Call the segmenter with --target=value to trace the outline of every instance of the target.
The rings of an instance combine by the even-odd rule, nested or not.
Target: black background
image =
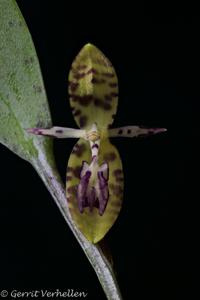
[[[199,131],[199,102],[200,98],[199,77],[199,40],[200,18],[195,7],[151,4],[147,5],[141,1],[136,5],[131,6],[126,3],[115,4],[110,8],[103,2],[69,4],[68,1],[56,1],[17,0],[26,20],[34,41],[40,62],[51,110],[54,125],[72,127],[76,126],[68,103],[67,86],[67,78],[70,66],[75,56],[85,43],[90,42],[99,47],[112,62],[118,74],[120,92],[118,112],[113,126],[137,124],[169,128],[167,133],[143,139],[120,139],[112,142],[119,148],[124,167],[125,180],[124,206],[117,221],[107,236],[113,255],[115,268],[124,299],[193,299],[192,294],[195,286],[196,249],[198,239],[197,224],[199,193],[199,151],[198,147]],[[40,179],[30,165],[13,154],[4,147],[0,145],[1,169],[0,234],[1,238],[0,257],[0,288],[21,289],[28,290],[44,288],[65,290],[71,288],[89,293],[87,299],[106,299],[93,270]],[[54,146],[57,165],[64,181],[67,160],[74,144],[74,140],[55,140]]]

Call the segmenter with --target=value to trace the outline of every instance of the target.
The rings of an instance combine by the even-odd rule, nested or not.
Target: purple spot
[[[56,130],[56,133],[58,133],[62,134],[63,132],[63,130]]]
[[[109,186],[115,196],[119,196],[120,194],[120,197],[123,192],[122,186],[121,185],[117,185],[111,184]]]
[[[111,97],[118,97],[118,93],[113,92],[109,95],[111,95]]]
[[[89,95],[81,96],[74,94],[70,94],[70,100],[74,101],[75,102],[79,102],[80,105],[84,106],[88,106],[93,99],[93,95]]]
[[[96,84],[102,84],[106,82],[104,79],[98,79],[94,77],[91,79],[91,83]]]
[[[74,154],[79,157],[83,156],[82,155],[86,150],[86,145],[84,144],[76,144],[73,149],[72,152]]]
[[[120,136],[123,132],[123,130],[121,128],[119,131],[118,129],[118,134],[120,134]]]
[[[111,109],[111,105],[108,103],[104,103],[103,108],[106,110],[110,110]]]
[[[79,101],[80,105],[84,106],[88,106],[91,102],[93,98],[93,96],[91,95],[87,95],[83,96],[80,96]]]
[[[81,116],[79,119],[80,128],[81,127],[85,127],[87,123],[87,117],[85,116]]]
[[[73,185],[75,186],[71,186],[67,188],[67,192],[70,194],[76,194],[77,189],[77,185]]]
[[[97,148],[98,150],[99,146],[97,144],[93,144],[95,145],[92,145],[92,149]]]
[[[117,169],[113,171],[113,175],[115,176],[117,182],[123,182],[123,171],[121,169]]]
[[[114,152],[111,152],[104,154],[104,160],[108,162],[110,161],[111,162],[115,160],[116,158],[116,154]]]
[[[76,178],[80,178],[81,167],[79,166],[78,166],[73,169],[73,173]]]
[[[69,88],[72,92],[76,91],[77,87],[78,89],[79,84],[80,83],[76,82],[69,81]]]
[[[78,65],[77,68],[77,70],[83,70],[87,68],[87,65]]]
[[[119,176],[119,175],[123,174],[123,173],[122,169],[117,169],[113,171],[113,175],[115,176]]]
[[[118,87],[118,83],[109,83],[109,86],[113,88]]]
[[[70,100],[71,100],[75,102],[77,102],[79,100],[79,96],[74,94],[70,94],[69,92]]]
[[[101,75],[105,77],[110,78],[114,77],[116,75],[113,73],[106,72],[101,74]]]
[[[95,98],[94,101],[94,105],[98,107],[100,107],[102,104],[100,99],[99,98]]]
[[[75,110],[73,113],[74,116],[79,116],[81,113],[81,111],[79,110]]]
[[[98,73],[96,69],[92,68],[88,70],[87,74],[97,74]]]
[[[86,73],[74,73],[74,78],[77,80],[84,78],[86,75]]]
[[[67,173],[74,171],[73,170],[73,168],[68,166],[67,169]]]
[[[107,94],[104,96],[106,101],[112,101],[112,99],[111,95],[107,95]]]

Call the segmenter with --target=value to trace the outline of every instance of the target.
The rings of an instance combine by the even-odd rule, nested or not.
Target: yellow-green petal
[[[112,124],[114,116],[116,113],[118,101],[118,82],[116,73],[110,62],[99,49],[91,44],[86,44],[79,53],[72,64],[72,67],[69,74],[69,89],[70,103],[75,120],[79,127],[89,129],[93,123],[97,123],[99,129],[107,127]]]
[[[84,209],[83,213],[80,213],[78,206],[76,192],[77,194],[77,187],[80,181],[80,172],[83,161],[91,162],[91,153],[88,142],[83,139],[79,139],[79,140],[74,147],[69,159],[67,171],[67,175],[66,192],[70,211],[73,218],[78,227],[88,240],[93,243],[96,243],[101,240],[112,226],[117,218],[121,208],[123,195],[123,175],[121,159],[117,150],[107,139],[101,141],[99,153],[99,165],[106,161],[109,163],[109,178],[108,182],[109,192],[109,200],[104,214],[101,217],[97,208],[93,208],[92,212],[90,212],[88,207]]]

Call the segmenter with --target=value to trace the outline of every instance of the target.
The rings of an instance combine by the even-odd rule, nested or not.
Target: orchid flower
[[[123,195],[123,187],[124,183],[122,163],[116,147],[111,144],[109,138],[114,137],[135,137],[167,131],[163,128],[145,128],[138,126],[129,126],[112,129],[110,129],[117,110],[118,98],[118,82],[116,73],[111,63],[98,48],[90,44],[86,44],[82,49],[73,62],[69,75],[69,91],[70,103],[75,120],[80,129],[76,129],[59,127],[54,127],[49,129],[33,128],[26,130],[30,133],[59,138],[80,138],[75,145],[69,158],[66,179],[66,193],[70,211],[73,218],[78,227],[89,241],[96,243],[102,239],[114,223],[118,216],[122,205]]]

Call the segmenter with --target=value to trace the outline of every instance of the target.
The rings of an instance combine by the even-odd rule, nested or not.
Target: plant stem
[[[95,271],[104,291],[106,295],[108,300],[122,300],[122,298],[114,272],[109,262],[103,253],[100,247],[89,242],[78,229],[74,223],[71,217],[67,203],[64,187],[53,161],[49,162],[44,154],[40,150],[39,155],[37,160],[32,161],[32,165],[36,170],[46,186],[52,196],[64,218],[82,248]]]

